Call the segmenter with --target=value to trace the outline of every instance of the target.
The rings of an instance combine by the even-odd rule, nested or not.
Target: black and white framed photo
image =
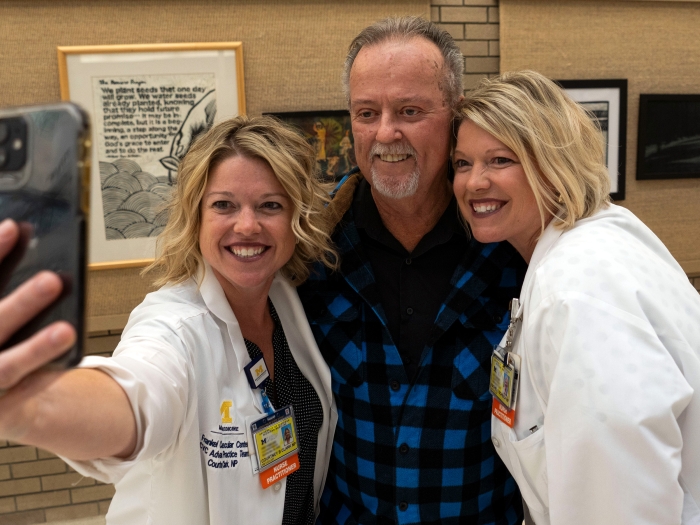
[[[607,79],[605,80],[563,80],[557,81],[573,99],[581,104],[594,115],[605,137],[607,145],[606,162],[611,181],[611,199],[616,200],[625,200],[625,174],[627,103],[627,79]]]
[[[688,178],[700,178],[700,95],[640,94],[636,179],[640,180]]]

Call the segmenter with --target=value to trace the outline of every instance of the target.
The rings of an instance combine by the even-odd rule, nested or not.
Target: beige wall
[[[634,212],[658,235],[689,274],[700,275],[700,179],[680,179],[660,181],[635,181],[639,93],[700,93],[700,6],[697,2],[586,0],[500,0],[501,42],[501,71],[532,68],[556,79],[585,79],[626,78],[629,86],[628,102],[626,173],[626,200],[619,203]]]

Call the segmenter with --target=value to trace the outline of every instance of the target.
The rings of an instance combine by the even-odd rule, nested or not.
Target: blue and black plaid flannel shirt
[[[473,241],[451,279],[452,288],[440,309],[422,355],[420,367],[413,385],[409,382],[398,351],[391,338],[370,263],[363,250],[350,208],[341,211],[343,218],[333,237],[342,259],[340,272],[329,272],[319,265],[299,292],[318,345],[330,367],[339,416],[319,522],[344,524],[427,523],[517,524],[522,521],[521,499],[516,485],[496,453],[490,438],[490,415],[489,372],[491,352],[507,328],[509,299],[518,296],[526,264],[507,243],[484,245]],[[341,190],[354,191],[354,183]]]

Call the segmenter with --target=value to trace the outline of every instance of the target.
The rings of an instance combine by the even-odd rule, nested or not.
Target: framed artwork
[[[328,111],[293,112],[283,113],[266,113],[279,118],[287,123],[298,128],[307,140],[315,148],[317,166],[322,177],[328,180],[338,180],[346,173],[356,166],[353,137],[349,112],[345,110]]]
[[[627,79],[614,79],[612,80],[565,80],[557,81],[573,99],[585,107],[595,118],[605,137],[607,145],[606,162],[611,181],[611,199],[616,200],[624,200],[625,196],[626,144],[627,100]]]
[[[155,254],[155,240],[167,221],[165,206],[170,193],[177,182],[177,168],[195,137],[211,127],[214,122],[245,113],[242,43],[238,42],[212,43],[58,47],[58,57],[61,97],[81,105],[90,116],[92,125],[92,169],[90,194],[89,269],[104,269],[143,266],[152,261]]]
[[[700,95],[668,95],[640,94],[638,134],[637,165],[636,179],[640,180],[686,178],[700,178]]]

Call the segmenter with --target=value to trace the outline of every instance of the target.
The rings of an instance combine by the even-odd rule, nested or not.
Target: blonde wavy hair
[[[570,229],[578,219],[588,217],[609,203],[610,181],[605,161],[605,140],[592,115],[569,97],[561,87],[538,72],[526,71],[506,73],[494,79],[484,80],[479,87],[468,93],[458,109],[457,125],[467,119],[497,138],[517,155],[534,194],[544,230],[546,217],[553,216],[557,227]]]
[[[239,116],[216,125],[195,141],[179,166],[176,189],[167,208],[169,215],[167,224],[157,240],[157,258],[143,273],[157,271],[156,286],[182,282],[196,274],[204,261],[199,244],[201,204],[210,173],[224,160],[238,155],[261,159],[267,162],[293,203],[292,227],[297,243],[292,257],[281,270],[282,274],[297,286],[309,276],[309,265],[316,260],[331,268],[337,268],[338,255],[327,232],[329,228],[324,208],[329,200],[329,189],[317,176],[315,151],[300,134],[275,118],[267,116],[251,118]]]

